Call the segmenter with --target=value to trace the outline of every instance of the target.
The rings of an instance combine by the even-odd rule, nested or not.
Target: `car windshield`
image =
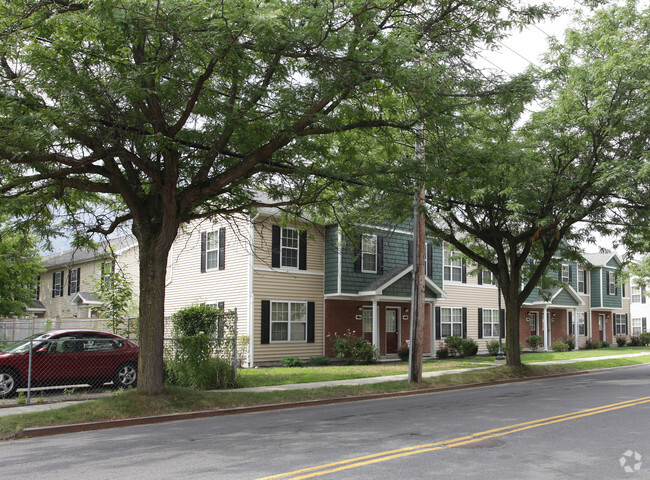
[[[38,345],[40,340],[44,340],[50,337],[52,335],[48,333],[39,333],[28,337],[22,340],[8,343],[4,345],[1,351],[5,353],[10,353],[17,354],[24,353],[29,351],[30,347],[34,347]]]

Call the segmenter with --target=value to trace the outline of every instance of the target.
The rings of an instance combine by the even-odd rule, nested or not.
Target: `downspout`
[[[254,367],[254,292],[253,294],[254,286],[254,264],[255,238],[254,223],[260,214],[258,213],[250,220],[249,227],[249,257],[248,261],[249,265],[248,284],[248,291],[249,291],[247,308],[248,312],[248,324],[249,346],[249,367]]]

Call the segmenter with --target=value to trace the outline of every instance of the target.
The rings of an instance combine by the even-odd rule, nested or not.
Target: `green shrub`
[[[569,345],[561,340],[556,340],[556,341],[552,343],[551,348],[554,352],[565,352],[569,350]]]
[[[641,346],[642,344],[642,342],[640,336],[634,335],[632,335],[628,344],[631,346]]]
[[[356,332],[348,329],[343,335],[339,336],[336,332],[331,339],[332,348],[336,357],[343,360],[348,364],[352,364],[356,361],[366,364],[373,363],[377,361],[379,357],[379,353],[373,345],[365,341],[363,337],[356,335]]]
[[[533,335],[526,338],[525,341],[529,348],[533,350],[533,351],[537,351],[539,347],[543,344],[543,340],[542,336],[537,335]]]
[[[650,345],[650,332],[645,332],[640,335],[641,344],[644,346],[646,346]]]
[[[573,335],[567,335],[569,336],[564,336],[562,341],[568,345],[570,351],[575,349],[575,339]]]
[[[471,357],[476,356],[479,347],[477,343],[473,339],[467,338],[469,339],[463,339],[463,342],[461,344],[461,357]]]
[[[461,336],[450,336],[446,338],[445,343],[448,348],[450,356],[455,357],[461,356],[464,340]]]
[[[309,365],[314,366],[326,366],[331,364],[331,359],[325,356],[314,356],[309,359]]]
[[[405,341],[399,348],[397,353],[399,358],[403,361],[409,361],[410,350],[408,345],[407,345]]]
[[[615,338],[616,342],[619,347],[624,347],[627,343],[627,337],[624,335],[617,335]]]
[[[585,347],[587,349],[597,349],[602,347],[602,343],[599,339],[594,339],[590,337],[586,340]]]
[[[600,341],[600,348],[608,348],[610,347],[610,343],[606,341]]]
[[[284,357],[282,360],[283,367],[302,367],[302,361],[297,357],[290,356],[288,357]]]
[[[233,388],[237,385],[233,375],[232,367],[229,362],[223,359],[211,357],[211,358],[191,362],[176,360],[169,360],[165,362],[165,371],[167,383],[174,385],[193,388],[203,390],[214,389]]]
[[[499,341],[497,340],[492,340],[488,342],[487,341],[486,347],[489,355],[495,356],[498,354],[499,350]]]
[[[446,359],[450,356],[450,352],[448,346],[444,346],[437,350],[436,351],[436,355],[438,359]]]

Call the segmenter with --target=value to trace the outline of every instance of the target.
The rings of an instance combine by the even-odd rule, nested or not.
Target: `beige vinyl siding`
[[[248,217],[241,215],[220,221],[205,220],[187,225],[178,235],[173,245],[168,260],[167,281],[165,300],[165,317],[170,316],[177,311],[192,304],[224,302],[227,310],[238,309],[238,329],[241,335],[248,334],[248,297],[249,287],[248,283],[249,263],[249,224]],[[225,270],[214,269],[201,273],[201,233],[215,231],[225,226]],[[169,325],[167,323],[165,335],[170,335]]]
[[[307,270],[300,270],[296,268],[271,269],[271,227],[275,222],[272,218],[267,218],[255,224],[255,246],[253,287],[254,295],[254,364],[278,361],[287,356],[296,356],[303,359],[324,354],[324,273],[324,231],[320,229],[310,229],[307,233]],[[300,342],[288,342],[261,344],[261,300],[300,302],[315,302],[315,320],[314,343]]]
[[[477,285],[475,276],[468,275],[468,283],[463,285],[446,282],[444,288],[447,298],[441,300],[436,303],[436,306],[443,307],[467,307],[467,337],[476,341],[479,346],[479,352],[485,353],[487,341],[488,342],[499,338],[485,338],[479,339],[478,324],[478,308],[498,309],[498,290],[495,286]],[[437,345],[441,345],[440,340]]]

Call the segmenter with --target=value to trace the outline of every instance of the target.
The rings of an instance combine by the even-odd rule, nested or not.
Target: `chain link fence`
[[[40,319],[32,319],[11,325],[6,321],[0,321],[0,331],[3,338],[0,342],[0,349],[5,354],[0,357],[0,399],[18,395],[28,404],[38,390],[39,399],[49,391],[70,391],[83,388],[127,388],[137,385],[138,341],[136,336],[126,338],[107,332],[107,322],[101,319],[75,320],[58,323],[50,322],[39,323]],[[248,360],[248,345],[246,337],[237,337],[237,312],[233,311],[220,315],[215,335],[208,338],[164,338],[164,358],[167,377],[174,365],[191,366],[197,362],[193,355],[198,341],[213,364],[221,366],[220,378],[236,379],[238,367],[245,365]],[[215,388],[198,382],[178,381],[177,374],[175,383],[198,388]],[[176,368],[176,374],[183,369]]]

